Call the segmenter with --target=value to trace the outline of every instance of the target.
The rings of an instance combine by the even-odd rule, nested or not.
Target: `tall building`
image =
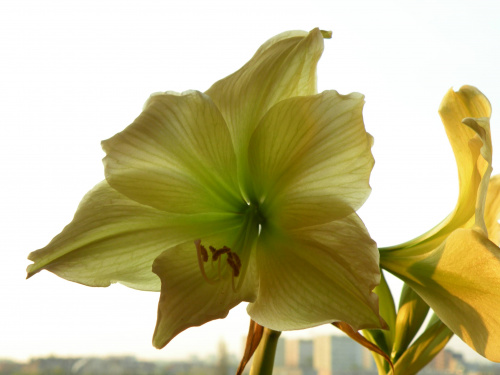
[[[332,375],[346,373],[368,374],[372,373],[376,374],[370,352],[368,350],[346,336],[319,336],[314,339],[314,344],[313,367],[317,371],[317,375]]]
[[[464,373],[466,366],[465,362],[462,355],[453,352],[447,349],[444,349],[438,353],[435,357],[426,367],[422,372],[424,373],[429,372],[436,371],[440,371],[447,374],[457,374],[459,375]]]
[[[229,361],[229,357],[225,341],[222,338],[219,343],[218,349],[217,360],[217,364],[216,368],[217,374],[223,375],[227,375],[228,374],[230,370]]]
[[[313,366],[313,340],[302,340],[296,339],[294,340],[286,340],[284,347],[285,355],[285,366],[293,367],[312,368]]]
[[[285,339],[282,337],[280,337],[277,346],[275,354],[275,358],[274,365],[276,367],[284,367],[285,365]]]
[[[316,372],[313,367],[313,358],[314,348],[312,340],[284,339],[280,339],[277,347],[275,359],[275,369],[274,374],[279,375],[316,375]]]

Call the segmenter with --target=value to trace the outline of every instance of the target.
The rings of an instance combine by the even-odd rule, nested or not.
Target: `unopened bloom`
[[[474,87],[464,86],[457,92],[450,90],[443,99],[439,111],[457,162],[459,179],[459,195],[457,204],[453,212],[437,226],[421,236],[404,244],[381,250],[381,266],[400,277],[415,290],[449,328],[476,351],[491,360],[500,361],[500,259],[498,214],[500,210],[500,180],[497,176],[490,180],[492,156],[492,148],[489,122],[492,107],[486,97]]]
[[[380,327],[377,296],[371,291],[379,283],[378,250],[355,212],[365,201],[370,191],[368,181],[373,164],[371,136],[366,133],[362,118],[363,96],[359,94],[341,95],[334,91],[316,92],[316,65],[322,53],[324,32],[317,29],[310,32],[286,32],[267,41],[241,70],[214,84],[207,92],[166,93],[153,95],[147,102],[141,115],[125,130],[102,143],[106,156],[104,160],[106,179],[89,192],[80,205],[73,221],[47,247],[30,254],[29,276],[44,268],[66,279],[92,286],[105,286],[115,282],[143,290],[161,291],[157,324],[153,340],[155,347],[162,347],[184,329],[226,316],[231,308],[243,301],[249,301],[248,314],[259,324],[277,330],[301,329],[341,319],[357,328]]]

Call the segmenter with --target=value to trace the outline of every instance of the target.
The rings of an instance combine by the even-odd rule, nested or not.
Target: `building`
[[[361,375],[366,375],[377,374],[373,360],[370,351],[349,338],[345,336],[318,336],[314,340],[313,368],[317,371],[317,375],[332,375],[351,374],[355,373]]]
[[[423,373],[437,371],[448,374],[453,375],[461,375],[465,373],[466,365],[462,355],[453,352],[447,349],[444,349],[438,353],[434,359],[427,365],[423,371]]]
[[[313,367],[314,344],[312,340],[285,339],[280,339],[276,350],[274,375],[316,375],[316,372]]]

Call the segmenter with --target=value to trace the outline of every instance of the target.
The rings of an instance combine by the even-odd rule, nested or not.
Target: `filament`
[[[206,282],[212,285],[215,285],[218,280],[218,278],[213,280],[209,279],[207,275],[204,268],[204,262],[208,261],[208,254],[206,260],[205,259],[204,254],[206,253],[206,249],[201,245],[201,241],[202,240],[198,239],[194,241],[197,251],[198,264],[201,271],[202,275]],[[205,253],[202,253],[204,249]],[[220,276],[220,271],[219,274]]]

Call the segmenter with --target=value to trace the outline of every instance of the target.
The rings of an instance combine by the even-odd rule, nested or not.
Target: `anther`
[[[227,255],[227,262],[232,269],[233,271],[233,277],[238,277],[240,273],[241,263],[241,262],[237,254],[233,252],[229,252]]]
[[[235,283],[235,279],[241,274],[241,261],[238,255],[225,245],[222,248],[218,249],[212,246],[208,246],[212,256],[212,266],[214,261],[218,261],[217,268],[217,276],[214,278],[209,278],[206,272],[204,263],[208,262],[209,258],[207,248],[201,244],[201,240],[199,239],[194,241],[197,251],[199,265],[203,278],[210,284],[215,284],[221,280],[221,259],[222,255],[226,254],[226,260],[228,265],[231,269],[231,279],[232,288],[235,293],[239,290],[242,281],[241,277],[236,286]]]
[[[208,260],[208,254],[206,248],[202,245],[200,243],[200,249],[201,257],[203,261],[203,262],[207,262]]]
[[[208,255],[206,251],[206,249],[202,244],[201,246],[201,241],[202,240],[198,239],[194,241],[194,242],[197,252],[198,264],[203,277],[209,284],[214,285],[216,284],[217,280],[218,279],[212,280],[207,276],[207,275],[204,268],[204,262],[208,261]],[[205,259],[206,256],[206,261]]]
[[[241,261],[239,257],[236,253],[232,253],[233,258],[234,258],[235,263],[239,269],[240,267],[241,269]]]
[[[217,250],[213,253],[212,258],[213,261],[217,260],[219,256],[220,256],[224,254],[229,253],[232,251],[227,246],[223,246],[223,248]]]

